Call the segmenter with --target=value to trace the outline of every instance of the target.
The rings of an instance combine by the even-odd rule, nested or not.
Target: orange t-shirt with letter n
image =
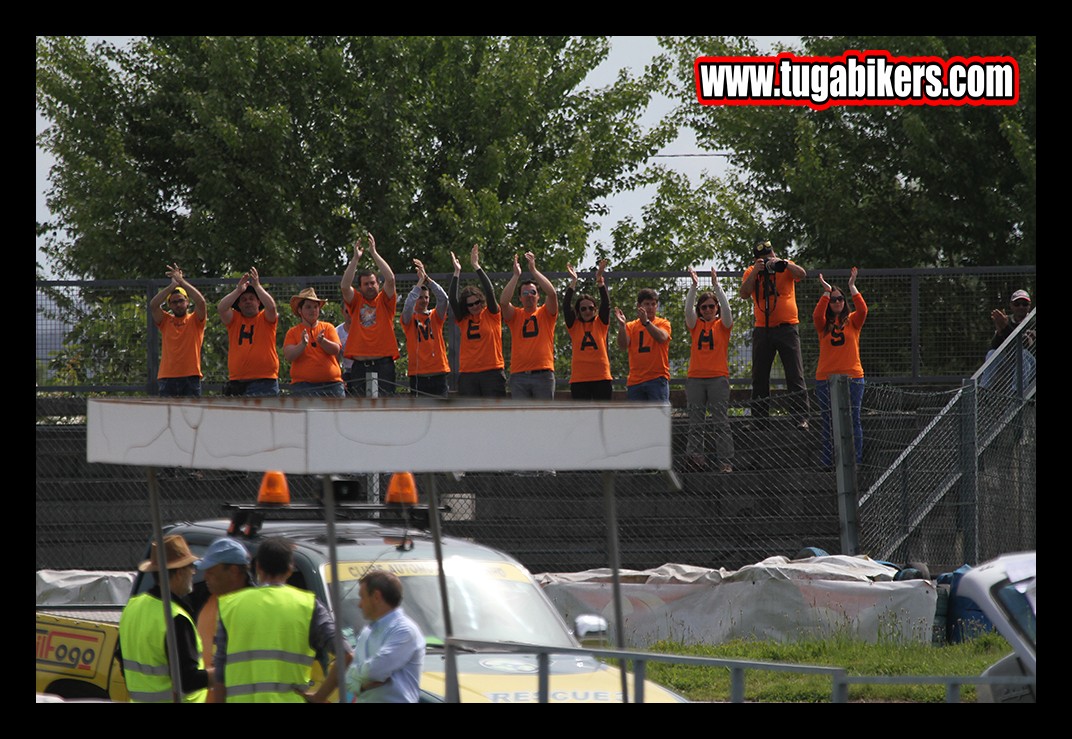
[[[416,376],[442,374],[450,371],[444,336],[446,316],[437,308],[427,314],[414,312],[409,323],[403,325],[407,348],[407,375]]]
[[[533,311],[527,311],[522,308],[515,308],[511,319],[506,322],[511,332],[511,373],[518,372],[554,369],[554,333],[557,314],[553,315],[547,310],[546,305],[541,305]]]
[[[657,316],[652,321],[655,326],[666,332],[669,341],[661,343],[655,341],[639,319],[628,322],[625,327],[629,338],[628,352],[629,360],[629,374],[627,380],[627,387],[662,377],[669,380],[670,375],[668,357],[671,332],[671,324],[667,319]]]
[[[164,312],[162,320],[156,324],[162,338],[162,346],[161,359],[158,372],[158,379],[198,376],[202,376],[200,360],[206,321],[198,317],[196,313],[192,312],[180,317]]]
[[[485,306],[475,319],[467,315],[457,321],[460,330],[459,363],[459,372],[470,373],[505,368],[502,350],[502,313],[491,313]]]
[[[690,333],[690,356],[687,377],[696,378],[708,378],[729,376],[728,363],[728,352],[731,329],[725,326],[720,318],[710,321],[698,318]]]

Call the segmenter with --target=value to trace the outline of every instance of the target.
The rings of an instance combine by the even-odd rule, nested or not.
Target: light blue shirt
[[[346,686],[354,703],[415,703],[419,701],[419,687],[425,652],[425,638],[416,623],[399,607],[361,629],[346,676]],[[361,686],[371,683],[384,684],[362,690]]]

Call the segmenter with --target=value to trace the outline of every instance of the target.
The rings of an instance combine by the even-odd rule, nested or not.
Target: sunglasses
[[[537,293],[537,291],[533,289],[528,289],[530,290],[522,290],[521,293],[523,295],[529,296],[538,294]]]
[[[1012,305],[1019,307],[1026,307],[1030,306],[1030,301],[1018,300],[1017,301],[1013,301]]]
[[[844,299],[845,300],[843,296],[833,296],[830,298],[830,302],[844,302]]]
[[[477,307],[484,304],[484,300],[477,300],[475,301],[467,302],[465,307],[470,308]]]
[[[700,310],[713,310],[718,306],[715,304],[704,304],[700,306]]]
[[[579,309],[580,311],[585,312],[595,311],[596,310],[595,306],[590,306],[586,305],[584,306],[580,306]]]

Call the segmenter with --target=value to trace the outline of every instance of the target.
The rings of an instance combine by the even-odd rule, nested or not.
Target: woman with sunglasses
[[[579,276],[571,265],[567,263],[567,270],[572,278],[564,296],[564,316],[566,328],[571,340],[571,362],[570,391],[572,400],[612,400],[612,380],[607,341],[609,333],[610,301],[604,277],[607,260],[602,258],[599,263],[595,280],[600,297],[597,311],[595,298],[586,293],[579,295],[573,302]]]
[[[460,396],[471,397],[504,397],[506,393],[505,365],[502,348],[502,315],[490,279],[479,265],[479,245],[474,245],[471,251],[471,263],[483,288],[467,286],[459,291],[461,264],[452,251],[453,274],[448,290],[451,313],[459,327],[459,369],[457,389]]]
[[[690,356],[685,388],[689,415],[689,427],[686,452],[690,465],[696,469],[702,470],[708,467],[704,452],[708,411],[715,430],[714,436],[720,472],[733,472],[734,447],[728,418],[730,392],[728,362],[728,351],[733,319],[727,297],[718,282],[716,270],[711,267],[712,290],[697,294],[698,280],[696,272],[690,268],[691,283],[685,302],[685,321],[690,337]]]
[[[850,311],[844,292],[825,281],[821,272],[818,278],[823,292],[813,312],[813,323],[818,333],[820,347],[816,378],[816,393],[821,413],[821,464],[825,469],[832,465],[830,394],[828,380],[830,375],[847,375],[850,379],[850,394],[856,463],[861,465],[863,457],[863,444],[861,409],[865,383],[859,348],[860,334],[868,312],[867,305],[856,286],[858,268],[853,266],[847,283],[855,309]]]

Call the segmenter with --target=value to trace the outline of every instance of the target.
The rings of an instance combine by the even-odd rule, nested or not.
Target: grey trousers
[[[728,414],[730,389],[728,377],[716,377],[712,378],[686,378],[686,397],[690,421],[687,442],[687,453],[691,455],[703,455],[706,441],[713,436],[719,463],[728,463],[734,458],[734,447],[729,425]]]

